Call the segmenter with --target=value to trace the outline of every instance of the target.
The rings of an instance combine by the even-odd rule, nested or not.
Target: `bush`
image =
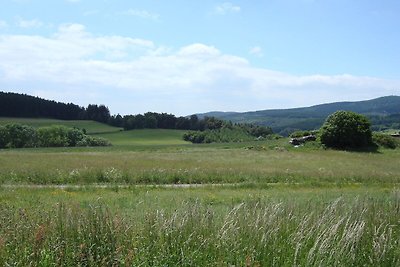
[[[67,127],[63,126],[51,126],[47,127],[38,128],[37,133],[39,144],[39,146],[44,147],[65,147],[69,146],[70,141],[69,143],[68,133],[69,129]]]
[[[273,133],[271,128],[262,126],[253,126],[248,128],[250,129],[248,130],[249,134],[255,137],[264,137],[264,138]]]
[[[37,146],[37,138],[35,129],[29,126],[17,124],[8,124],[5,126],[6,132],[5,136],[8,138],[5,141],[7,142],[5,146],[5,147],[10,148],[16,148],[33,147]]]
[[[399,144],[399,143],[396,139],[389,135],[381,133],[374,133],[372,139],[375,144],[386,148],[395,149]]]
[[[337,111],[329,116],[322,127],[320,133],[320,137],[321,141],[325,146],[335,148],[342,149],[351,148],[349,149],[366,147],[372,144],[372,133],[370,127],[371,125],[368,119],[364,116],[353,112],[345,111]]]
[[[6,144],[7,145],[9,141],[9,137],[8,132],[6,128],[6,127],[0,125],[0,148],[6,148]]]
[[[105,139],[100,137],[96,137],[85,135],[83,139],[77,142],[76,146],[82,146],[80,147],[87,146],[111,146],[111,144],[109,141]]]
[[[67,133],[69,144],[69,146],[77,146],[77,143],[82,140],[83,140],[86,135],[84,128],[83,130],[82,130],[75,128],[70,128]]]
[[[183,135],[183,139],[186,141],[188,141],[194,143],[203,143],[205,139],[206,134],[204,133],[206,132],[193,131],[189,131]]]
[[[34,147],[57,147],[80,146],[110,146],[111,144],[109,141],[103,138],[85,135],[83,131],[75,128],[68,128],[64,126],[58,126],[42,127],[36,130],[29,126],[17,124],[8,124],[5,126],[0,126],[0,148],[11,148]]]

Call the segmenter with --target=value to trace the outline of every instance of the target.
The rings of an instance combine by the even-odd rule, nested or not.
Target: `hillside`
[[[63,125],[67,127],[75,127],[81,129],[85,129],[87,134],[93,134],[106,133],[117,132],[122,131],[122,128],[115,127],[102,123],[94,121],[86,120],[64,120],[50,119],[28,118],[18,118],[0,117],[0,125],[3,125],[11,123],[17,123],[31,126],[36,128],[54,125]]]
[[[370,118],[374,130],[382,130],[390,128],[400,128],[400,96],[386,96],[370,100],[354,102],[339,102],[317,105],[309,107],[286,109],[265,110],[239,113],[240,112],[213,112],[198,114],[199,118],[207,116],[214,116],[221,119],[237,122],[255,123],[261,125],[271,127],[274,132],[285,135],[296,130],[309,130],[319,128],[323,123],[327,116],[338,110],[346,110],[364,114]]]
[[[167,145],[172,145],[191,144],[183,140],[182,137],[185,132],[181,130],[159,129],[136,129],[138,130],[133,130],[118,132],[99,134],[98,136],[102,137],[110,141],[114,145],[135,145],[140,146],[144,145],[148,146]]]

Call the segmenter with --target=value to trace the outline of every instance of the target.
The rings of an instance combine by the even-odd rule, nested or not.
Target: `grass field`
[[[400,192],[387,188],[373,187],[335,188],[329,189],[294,187],[280,188],[253,188],[237,187],[186,189],[138,188],[120,190],[116,189],[39,189],[35,190],[29,189],[2,190],[0,209],[0,264],[16,266],[170,266],[396,266],[400,264],[399,230],[400,206]]]
[[[400,150],[382,150],[375,153],[361,153],[318,149],[271,147],[267,146],[269,141],[256,143],[264,149],[248,149],[247,145],[241,144],[240,148],[237,144],[220,146],[206,145],[138,146],[115,146],[111,148],[68,148],[9,150],[0,151],[0,183],[61,184],[91,184],[96,183],[139,184],[192,183],[301,183],[315,184],[332,183],[336,184],[357,183],[373,183],[396,184],[400,182],[400,166],[399,162]]]
[[[183,134],[187,131],[179,130],[151,129],[140,129],[138,130],[133,130],[120,132],[108,133],[99,134],[98,136],[105,138],[110,141],[113,145],[118,146],[125,146],[123,145],[132,146],[154,146],[159,145],[166,146],[170,145],[189,144],[189,142],[184,141],[182,138]]]
[[[31,126],[36,128],[54,125],[63,125],[69,127],[76,127],[81,129],[85,129],[88,134],[106,133],[115,132],[122,130],[122,128],[114,127],[101,123],[93,121],[85,120],[65,120],[47,119],[25,118],[12,118],[0,117],[0,125],[4,125],[10,123],[17,123]]]
[[[181,131],[155,130],[134,131],[98,134],[114,143],[113,147],[16,149],[0,150],[0,266],[400,266],[400,150],[381,149],[371,152],[354,152],[325,150],[314,144],[296,148],[290,146],[287,139],[260,141],[256,142],[194,145],[181,141]],[[160,187],[159,184],[187,184],[206,184],[201,187]],[[72,185],[68,187],[38,188],[31,185],[61,185]],[[104,188],[93,187],[98,184],[108,186]]]

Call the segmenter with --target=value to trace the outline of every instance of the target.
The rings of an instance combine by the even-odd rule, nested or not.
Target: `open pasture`
[[[115,146],[165,146],[172,145],[191,144],[183,140],[182,137],[186,131],[182,130],[151,129],[137,129],[139,130],[134,130],[119,132],[107,133],[103,133],[98,135],[108,140]]]
[[[0,125],[3,125],[11,123],[17,123],[34,127],[34,128],[45,127],[55,125],[61,125],[72,128],[75,127],[81,129],[85,129],[88,135],[89,134],[108,133],[113,132],[117,132],[122,130],[122,128],[114,127],[109,125],[94,121],[88,120],[64,120],[37,118],[14,118],[0,117]]]
[[[243,144],[223,145],[181,145],[161,146],[157,145],[139,146],[116,146],[109,148],[67,148],[4,150],[0,152],[0,181],[4,184],[22,183],[33,184],[87,184],[100,183],[125,184],[203,183],[301,183],[310,184],[331,183],[335,184],[358,183],[373,183],[396,184],[400,182],[399,150],[381,150],[376,153],[358,152],[350,152],[330,150],[301,148],[269,147],[269,141],[255,143],[264,149],[248,149],[248,145]]]
[[[400,198],[399,187],[400,177],[399,150],[380,149],[374,152],[353,152],[326,150],[312,144],[297,148],[291,147],[286,139],[242,143],[193,145],[181,141],[181,131],[144,130],[103,134],[99,134],[115,143],[113,147],[16,149],[0,150],[0,266],[7,266],[400,266]],[[205,184],[200,187],[162,187],[163,184]],[[56,187],[41,188],[34,185],[52,185]],[[93,185],[106,185],[105,189]]]

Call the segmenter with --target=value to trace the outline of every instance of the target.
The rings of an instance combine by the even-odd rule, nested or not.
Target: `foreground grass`
[[[82,129],[85,129],[88,134],[108,133],[113,132],[117,132],[122,130],[122,128],[115,127],[102,123],[94,121],[86,120],[64,120],[36,118],[16,118],[0,117],[0,125],[3,125],[11,123],[17,123],[31,126],[36,128],[55,125],[63,125],[70,128],[74,127]]]
[[[0,265],[5,266],[203,266],[398,266],[400,262],[400,195],[399,191],[379,187],[335,188],[286,187],[282,188],[270,188],[262,189],[239,187],[187,189],[136,188],[121,190],[80,189],[76,190],[41,189],[36,191],[21,189],[16,190],[2,189],[0,207]]]
[[[155,146],[140,146],[130,150],[124,150],[124,146],[109,148],[85,148],[6,150],[0,151],[0,184],[16,184],[20,183],[35,184],[90,184],[99,183],[122,184],[153,184],[186,183],[304,183],[316,185],[320,183],[367,183],[399,184],[400,180],[400,165],[397,161],[400,157],[400,150],[382,150],[377,153],[350,152],[318,149],[312,150],[305,148],[286,148],[271,146],[269,142],[260,142],[256,144],[263,149],[249,149],[245,144],[203,145],[189,145],[169,146],[162,148]]]

